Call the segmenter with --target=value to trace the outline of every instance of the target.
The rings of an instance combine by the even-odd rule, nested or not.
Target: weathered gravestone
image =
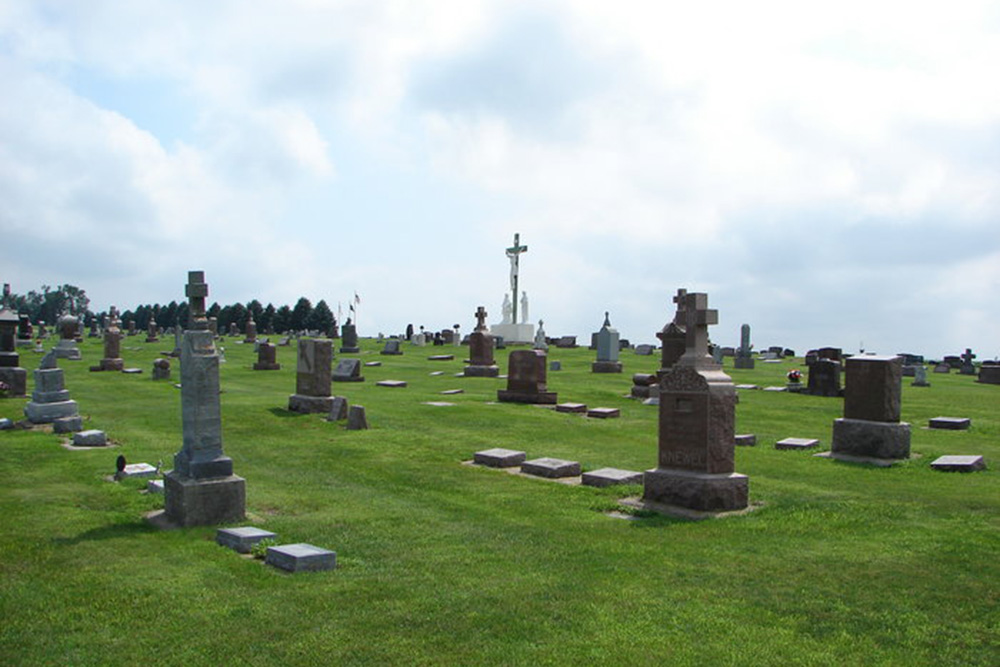
[[[949,374],[951,370],[950,364],[942,362],[935,365],[933,372],[939,374]]]
[[[494,340],[485,323],[487,313],[483,307],[479,306],[475,314],[477,324],[473,332],[469,337],[470,356],[469,363],[464,370],[464,376],[469,377],[498,377],[499,369],[494,360]]]
[[[741,327],[741,342],[740,346],[736,351],[734,362],[735,369],[753,369],[756,365],[752,354],[752,345],[750,339],[751,330],[749,324],[743,324]]]
[[[147,336],[145,340],[146,343],[154,343],[159,341],[158,337],[159,331],[155,318],[151,317],[148,324],[147,329]]]
[[[219,360],[205,314],[205,299],[209,293],[203,271],[190,271],[186,288],[189,304],[190,329],[184,333],[181,358],[181,396],[183,443],[181,450],[174,456],[174,469],[164,476],[165,515],[173,523],[182,526],[207,525],[240,520],[245,516],[245,480],[233,474],[233,460],[224,454],[222,443]]]
[[[76,343],[76,336],[79,323],[79,319],[71,314],[66,314],[59,319],[58,324],[60,339],[54,349],[57,358],[71,360],[80,360],[82,357],[79,349]]]
[[[914,379],[911,383],[911,386],[916,387],[929,387],[930,384],[927,380],[927,372],[926,367],[920,364],[911,367],[914,369]]]
[[[995,363],[983,362],[979,369],[978,382],[988,384],[1000,385],[1000,364]]]
[[[253,369],[259,371],[280,370],[280,364],[276,362],[276,346],[267,342],[262,342],[257,345],[258,359],[253,365]]]
[[[110,309],[109,322],[103,334],[104,357],[100,360],[99,365],[90,367],[90,371],[122,371],[125,363],[121,357],[121,342],[123,335],[119,325],[118,315],[114,305]]]
[[[973,354],[971,349],[967,348],[960,358],[961,358],[962,363],[959,370],[961,375],[975,375],[976,371],[974,361],[977,355]]]
[[[332,374],[332,381],[337,382],[362,382],[365,378],[361,374],[361,361],[358,359],[341,359]]]
[[[69,394],[64,385],[64,371],[57,367],[55,350],[53,350],[44,356],[38,369],[34,370],[34,390],[32,394],[32,399],[24,408],[24,414],[29,421],[36,424],[43,423],[50,423],[59,418],[70,417],[78,414],[77,403],[69,398]]]
[[[332,341],[325,339],[309,339],[299,339],[296,378],[296,393],[289,397],[288,410],[303,413],[326,413],[330,411],[332,399],[330,388],[331,381]]]
[[[349,317],[345,324],[341,328],[341,332],[342,344],[340,348],[340,353],[356,353],[360,351],[358,344],[358,337],[356,327]]]
[[[555,404],[557,400],[557,394],[547,390],[547,354],[543,350],[518,350],[510,353],[508,361],[508,378],[507,389],[498,391],[498,401],[537,404]]]
[[[248,317],[245,330],[245,336],[244,343],[249,344],[254,344],[257,340],[257,326],[251,313]]]
[[[383,350],[379,353],[382,355],[389,355],[394,356],[403,354],[399,340],[395,339],[386,340]]]
[[[735,472],[735,408],[737,397],[732,381],[708,355],[708,325],[718,323],[717,311],[707,309],[707,293],[684,293],[683,297],[686,322],[686,341],[685,352],[660,382],[659,405],[659,445],[658,468],[645,471],[643,500],[699,511],[725,511],[742,509],[748,506],[748,477]]]
[[[608,312],[606,312],[604,323],[596,335],[596,345],[597,351],[596,360],[592,365],[592,373],[620,373],[622,369],[622,364],[619,360],[620,349],[619,344],[619,332],[611,326]]]
[[[19,366],[20,357],[16,349],[16,334],[19,321],[17,314],[4,307],[0,312],[0,382],[7,386],[6,397],[21,397],[26,394],[27,380],[27,370]]]
[[[816,396],[833,397],[838,397],[842,395],[841,384],[841,365],[839,361],[827,358],[818,358],[809,366],[807,388],[805,393]]]
[[[152,380],[169,380],[171,375],[170,360],[163,358],[157,358],[153,363],[152,376]]]
[[[906,459],[910,454],[910,424],[900,422],[901,406],[902,359],[897,356],[864,355],[851,357],[846,360],[846,386],[844,394],[844,417],[834,421],[831,452],[833,456],[841,455],[889,460]]]

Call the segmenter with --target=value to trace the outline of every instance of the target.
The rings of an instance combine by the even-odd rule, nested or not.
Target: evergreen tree
[[[328,332],[332,327],[334,323],[334,318],[333,314],[325,300],[320,300],[315,307],[307,320],[307,328],[324,332]]]
[[[300,331],[307,328],[307,322],[312,310],[311,302],[306,297],[300,297],[292,311],[289,326],[293,331]]]
[[[276,333],[285,333],[289,331],[291,324],[292,311],[288,305],[283,305],[275,313],[273,321],[273,326]]]

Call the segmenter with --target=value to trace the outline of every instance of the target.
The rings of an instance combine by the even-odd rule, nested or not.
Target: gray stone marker
[[[336,553],[307,543],[293,544],[267,548],[265,563],[290,572],[317,571],[336,569]]]
[[[151,479],[147,481],[147,488],[146,486],[147,493],[159,494],[163,494],[165,491],[164,483],[162,479]]]
[[[498,377],[499,369],[494,360],[495,341],[485,322],[488,314],[483,307],[479,306],[475,314],[477,321],[473,333],[469,335],[470,356],[469,363],[464,370],[464,375],[468,377]]]
[[[169,380],[171,375],[170,361],[165,358],[158,358],[153,361],[152,380]]]
[[[69,398],[69,394],[64,385],[64,371],[56,366],[56,356],[53,350],[42,358],[39,368],[34,371],[34,390],[32,394],[32,399],[23,409],[26,417],[29,421],[36,424],[52,422],[56,419],[78,415],[77,403]]]
[[[382,362],[378,361],[369,361],[364,363],[365,368],[366,367],[380,367],[382,366]]]
[[[560,478],[576,476],[580,475],[581,469],[579,462],[565,460],[554,458],[546,457],[523,462],[521,465],[521,472],[530,475],[548,478]]]
[[[619,360],[620,347],[619,342],[619,332],[611,326],[608,312],[606,312],[604,322],[600,330],[595,334],[597,352],[596,359],[592,366],[592,373],[622,373],[622,364]]]
[[[675,300],[686,321],[684,353],[664,375],[660,383],[658,468],[645,471],[643,500],[699,511],[717,512],[744,509],[748,504],[749,477],[735,472],[735,409],[737,397],[732,381],[708,353],[708,326],[718,322],[717,311],[708,309],[706,293],[686,293],[682,289]],[[664,346],[668,345],[669,338],[664,337]]]
[[[448,390],[445,390],[440,392],[440,394],[445,395],[455,395],[464,393],[464,389],[452,389]]]
[[[567,403],[556,404],[555,409],[557,412],[570,413],[586,413],[587,409],[586,404],[569,402]]]
[[[863,355],[850,357],[846,361],[846,386],[844,394],[844,417],[834,420],[831,453],[833,457],[840,455],[890,460],[909,459],[911,434],[910,424],[900,422],[901,406],[902,358],[898,356]]]
[[[454,360],[454,354],[443,354],[441,355],[432,355],[427,358],[430,361],[447,361]]]
[[[258,360],[253,364],[253,370],[261,371],[280,370],[281,366],[276,360],[276,346],[268,342],[262,342],[257,345]]]
[[[6,418],[0,418],[0,430],[11,430],[15,428],[15,424],[12,419]]]
[[[384,380],[376,382],[376,386],[386,387],[393,388],[404,388],[408,386],[407,381],[395,380]]]
[[[118,473],[117,478],[122,479],[132,478],[147,479],[158,476],[158,472],[157,468],[147,463],[126,464],[123,469]]]
[[[181,526],[207,525],[242,520],[245,514],[245,480],[233,474],[233,460],[224,454],[222,440],[219,370],[219,358],[205,314],[205,300],[209,291],[202,271],[190,271],[186,288],[189,304],[190,329],[184,333],[180,362],[183,445],[174,457],[174,469],[165,475],[165,515],[172,522]]]
[[[917,365],[913,366],[914,370],[914,379],[911,383],[911,386],[916,387],[927,387],[931,386],[927,379],[927,368],[921,364]]]
[[[938,458],[930,464],[931,468],[940,471],[965,472],[973,472],[987,469],[986,468],[984,457],[980,455],[946,455]]]
[[[327,421],[339,421],[347,418],[348,414],[348,400],[344,397],[334,396],[331,405],[331,410],[327,417]]]
[[[67,314],[59,318],[58,325],[58,330],[61,338],[53,349],[57,358],[71,360],[82,360],[81,353],[76,343],[76,336],[79,324],[79,320],[75,315]]]
[[[641,356],[651,356],[656,348],[652,345],[648,344],[638,344],[634,349],[634,354]]]
[[[750,340],[751,334],[751,329],[749,324],[743,324],[741,327],[741,342],[740,346],[736,351],[734,361],[734,368],[739,369],[753,369],[755,366],[755,361],[752,355],[752,345]]]
[[[497,468],[505,468],[518,466],[526,460],[526,453],[522,451],[513,450],[502,448],[491,448],[493,449],[483,450],[475,453],[473,460],[476,464]]]
[[[391,339],[386,341],[383,350],[379,353],[382,355],[387,355],[394,356],[403,354],[399,340]]]
[[[984,362],[980,367],[977,382],[987,384],[1000,385],[1000,364]]]
[[[933,429],[956,430],[966,430],[970,428],[971,424],[971,418],[936,417],[929,420],[929,428]]]
[[[60,434],[82,431],[82,418],[79,414],[74,416],[60,418],[53,420],[53,433]]]
[[[332,400],[330,387],[331,383],[332,341],[325,339],[309,339],[299,339],[296,378],[296,393],[289,397],[288,410],[302,413],[329,413]]]
[[[616,418],[620,417],[620,409],[616,408],[601,407],[597,407],[588,410],[586,415],[590,418],[597,418],[601,419]]]
[[[933,373],[945,374],[949,374],[951,371],[951,366],[945,363],[941,363],[934,366]]]
[[[332,374],[332,382],[362,382],[365,378],[361,374],[361,360],[354,358],[349,358],[345,359],[341,359]]]
[[[72,442],[74,446],[85,447],[89,447],[106,446],[108,443],[106,433],[100,430],[91,429],[89,430],[81,431],[74,433]]]
[[[614,468],[602,468],[600,469],[583,473],[581,479],[581,483],[586,486],[601,487],[624,484],[641,484],[643,481],[643,472],[618,469]]]
[[[354,405],[348,409],[346,428],[348,430],[367,430],[369,427],[366,416],[366,412],[364,406]]]
[[[838,360],[823,358],[817,358],[808,368],[807,388],[805,393],[816,396],[831,397],[838,397],[842,395],[841,382],[841,364]]]
[[[807,438],[787,437],[775,443],[775,449],[782,450],[799,450],[812,449],[818,447],[820,443],[819,439]]]
[[[554,371],[562,371],[561,361],[557,360],[552,360],[549,365],[549,370]],[[536,347],[535,349],[548,349],[546,348],[540,348]]]
[[[734,440],[734,444],[737,446],[756,446],[757,442],[756,434],[736,434]]]
[[[225,528],[217,530],[216,541],[219,545],[244,554],[250,553],[254,545],[266,539],[275,540],[279,536],[273,532],[251,526],[250,527]]]
[[[340,348],[340,353],[358,353],[360,350],[358,343],[358,337],[356,327],[352,322],[350,317],[347,321],[341,328],[341,334],[342,344]]]

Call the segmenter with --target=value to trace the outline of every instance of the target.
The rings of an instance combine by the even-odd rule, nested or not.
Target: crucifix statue
[[[511,263],[510,270],[510,282],[512,293],[512,305],[513,309],[512,316],[512,323],[518,323],[518,280],[519,258],[520,254],[527,251],[529,247],[520,245],[519,240],[519,233],[515,233],[514,242],[513,246],[506,249],[506,255],[509,259]]]

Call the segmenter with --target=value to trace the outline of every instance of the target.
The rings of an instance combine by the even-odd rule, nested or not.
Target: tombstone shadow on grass
[[[139,521],[131,523],[119,523],[90,529],[71,537],[54,537],[50,540],[55,546],[70,546],[86,542],[120,538],[160,532],[157,528],[143,521]]]
[[[268,408],[268,412],[280,418],[291,418],[308,416],[307,413],[302,413],[288,410],[287,408],[273,407]]]

